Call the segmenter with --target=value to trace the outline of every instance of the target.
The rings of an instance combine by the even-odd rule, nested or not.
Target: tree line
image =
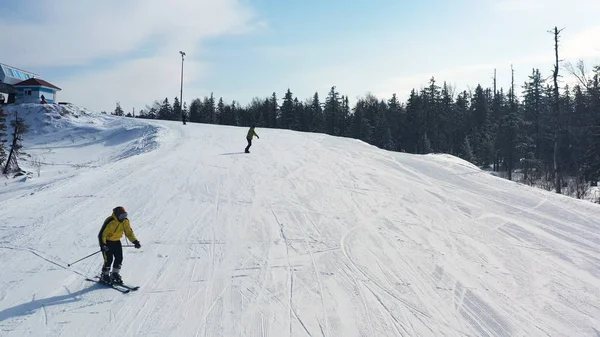
[[[532,69],[527,81],[518,86],[514,82],[514,72],[509,90],[497,87],[495,76],[491,87],[477,85],[474,90],[457,91],[445,82],[440,83],[433,77],[419,90],[413,89],[402,103],[395,93],[390,99],[382,99],[370,94],[359,98],[351,107],[348,97],[339,93],[334,85],[322,100],[318,92],[301,102],[288,87],[281,101],[275,92],[264,98],[255,97],[248,105],[242,106],[236,101],[227,104],[213,95],[192,100],[188,108],[185,102],[182,107],[176,96],[170,104],[168,97],[139,111],[125,114],[119,103],[112,114],[140,118],[180,121],[183,114],[188,122],[240,126],[256,125],[262,127],[321,133],[358,139],[383,149],[417,154],[446,153],[460,157],[481,167],[495,171],[510,180],[515,180],[549,189],[557,189],[556,182],[571,189],[570,194],[582,198],[590,184],[595,184],[600,177],[600,64],[589,71],[581,61],[575,66],[566,66],[579,82],[573,86],[566,85],[560,88],[537,69]],[[26,131],[26,126],[18,117],[10,123],[10,134],[5,113],[0,108],[0,166],[5,174],[19,169],[16,160],[21,149],[22,136]],[[566,177],[562,182],[556,179],[557,171]]]
[[[385,100],[370,94],[360,98],[351,107],[348,97],[339,93],[334,85],[322,100],[318,92],[301,102],[288,87],[281,101],[275,92],[265,98],[255,98],[244,107],[235,101],[227,104],[213,95],[192,100],[188,107],[185,102],[182,108],[177,96],[170,104],[168,97],[141,110],[135,117],[142,118],[181,121],[181,111],[188,122],[240,126],[255,124],[259,127],[287,129],[308,132],[315,132],[358,139],[383,149],[417,154],[446,153],[460,157],[481,167],[502,173],[506,178],[513,180],[517,174],[519,180],[532,185],[541,184],[549,190],[555,189],[557,166],[565,177],[570,177],[583,186],[600,178],[600,66],[595,66],[589,75],[582,62],[569,70],[580,80],[575,86],[566,85],[558,91],[550,79],[543,76],[539,69],[532,69],[527,81],[520,85],[514,84],[514,70],[510,88],[497,88],[495,77],[491,88],[479,84],[472,90],[456,92],[453,87],[432,77],[426,86],[411,91],[406,101],[401,102],[396,94]],[[113,114],[124,115],[123,109],[118,105]]]

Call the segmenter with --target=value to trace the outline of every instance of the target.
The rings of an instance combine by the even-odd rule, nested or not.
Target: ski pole
[[[83,260],[92,256],[102,251],[100,250],[87,256],[76,261],[69,264],[68,263],[69,268],[71,265]]]

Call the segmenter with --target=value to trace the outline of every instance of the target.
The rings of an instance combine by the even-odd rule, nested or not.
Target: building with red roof
[[[37,78],[31,78],[13,85],[17,90],[16,103],[52,103],[56,102],[56,92],[61,90],[60,88],[44,80]]]
[[[8,99],[5,103],[56,103],[56,93],[62,89],[46,81],[39,78],[36,74],[20,69],[0,63],[0,94],[4,93],[8,94]]]

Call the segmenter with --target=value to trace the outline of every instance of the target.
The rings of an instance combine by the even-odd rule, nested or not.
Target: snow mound
[[[477,171],[483,171],[479,167],[472,163],[468,161],[458,157],[448,154],[440,154],[434,153],[436,154],[428,154],[427,156],[436,161],[438,161],[454,167],[459,166]]]
[[[26,177],[18,180],[39,187],[72,176],[89,168],[99,167],[154,150],[159,146],[160,126],[140,120],[97,113],[72,104],[22,104],[5,106],[4,110],[7,115],[7,125],[17,116],[24,120],[29,128],[23,139],[23,154],[19,159],[19,166],[24,170],[30,172]],[[19,188],[9,188],[12,193],[0,194],[0,201],[20,190]],[[8,132],[13,131],[10,126]],[[12,181],[6,185],[16,183]]]
[[[36,135],[54,132],[58,129],[72,128],[84,124],[101,124],[96,118],[101,115],[80,107],[70,104],[35,104],[31,103],[29,104],[9,105],[3,108],[9,120],[14,120],[16,113],[21,118],[29,125],[31,133]]]

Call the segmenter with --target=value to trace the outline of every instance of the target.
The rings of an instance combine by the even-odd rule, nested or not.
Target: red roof
[[[59,90],[61,90],[61,89],[50,83],[41,79],[37,78],[30,78],[30,79],[20,82],[12,86],[15,86],[13,87],[32,86],[42,86],[51,88]]]

